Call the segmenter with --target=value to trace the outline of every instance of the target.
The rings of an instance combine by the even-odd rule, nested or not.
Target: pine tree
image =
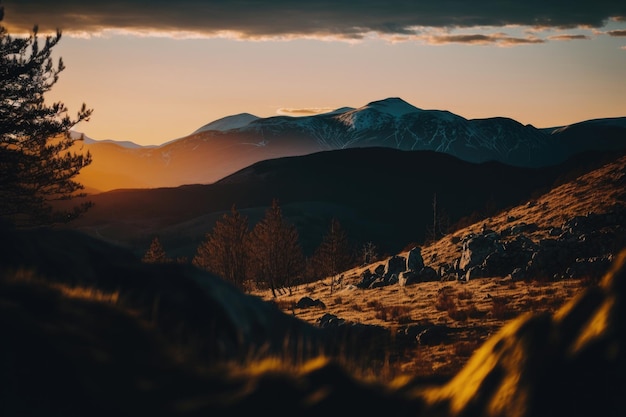
[[[211,233],[207,233],[205,241],[201,243],[193,260],[193,265],[209,271],[236,285],[240,289],[245,290],[247,261],[248,257],[246,242],[249,231],[247,217],[240,214],[233,205],[229,214],[224,214],[221,219],[217,221]]]
[[[80,122],[88,120],[92,112],[84,104],[74,119],[69,117],[67,107],[61,101],[49,105],[44,102],[44,95],[54,86],[64,68],[62,59],[55,66],[51,57],[52,50],[61,39],[61,30],[54,36],[47,36],[41,45],[36,25],[30,37],[11,37],[4,27],[0,25],[0,216],[17,226],[30,226],[69,221],[90,208],[90,203],[78,204],[68,209],[53,208],[53,202],[85,196],[80,191],[84,187],[74,179],[81,169],[91,163],[91,154],[78,154],[70,149],[82,138],[70,137],[70,129]],[[3,16],[4,9],[0,8],[0,22]]]
[[[324,237],[320,245],[316,250],[313,257],[313,262],[316,269],[316,273],[322,276],[331,278],[331,295],[336,281],[336,276],[350,267],[353,261],[352,250],[346,233],[337,219],[333,218],[328,231]]]
[[[290,289],[294,281],[302,274],[304,267],[304,259],[299,240],[299,236],[296,227],[284,221],[278,200],[274,199],[271,207],[267,210],[264,218],[255,226],[250,234],[248,244],[250,259],[250,269],[258,281],[265,283],[271,288],[273,296],[276,297],[276,290],[285,287]]]
[[[167,255],[158,237],[154,237],[152,241],[149,248],[142,258],[142,262],[149,263],[168,263],[172,261]]]

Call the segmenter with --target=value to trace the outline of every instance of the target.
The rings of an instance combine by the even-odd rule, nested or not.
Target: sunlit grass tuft
[[[119,291],[110,292],[106,292],[95,288],[78,286],[76,287],[71,287],[64,285],[55,284],[53,287],[58,289],[63,295],[69,298],[74,298],[106,303],[113,304],[117,304],[119,299]]]

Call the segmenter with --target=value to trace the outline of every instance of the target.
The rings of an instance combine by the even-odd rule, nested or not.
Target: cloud
[[[430,35],[423,37],[427,42],[433,44],[440,44],[457,43],[470,44],[487,45],[494,44],[502,46],[508,46],[528,44],[536,44],[545,43],[545,40],[533,36],[521,37],[512,37],[502,33],[496,33],[494,34],[456,34]]]
[[[615,37],[625,37],[626,35],[626,30],[613,30],[605,32],[609,35]]]
[[[296,117],[301,116],[307,116],[325,113],[330,112],[335,110],[335,108],[321,107],[319,108],[281,108],[277,109],[276,113],[280,115],[292,116]]]
[[[558,34],[560,35],[556,35],[550,36],[547,38],[550,40],[562,41],[575,40],[586,40],[591,39],[589,36],[581,34]]]
[[[229,36],[246,39],[309,37],[329,37],[347,39],[360,39],[372,33],[391,36],[416,35],[413,28],[420,27],[443,28],[500,27],[509,25],[538,26],[557,28],[590,27],[602,27],[609,18],[621,19],[626,13],[626,2],[607,0],[576,2],[536,0],[509,2],[494,0],[461,1],[455,0],[408,1],[404,0],[311,0],[305,1],[283,0],[264,1],[242,0],[123,0],[58,0],[4,0],[5,16],[3,23],[11,32],[28,32],[35,23],[44,31],[60,29],[67,33],[97,33],[110,29],[150,34],[159,33],[184,33],[196,36]]]

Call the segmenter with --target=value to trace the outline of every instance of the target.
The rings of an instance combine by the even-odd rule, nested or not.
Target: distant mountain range
[[[278,199],[286,220],[297,227],[304,250],[308,255],[318,246],[333,217],[339,220],[357,246],[372,240],[383,253],[398,253],[407,243],[422,241],[433,222],[433,201],[436,197],[438,218],[452,224],[462,219],[489,215],[500,209],[526,201],[560,181],[574,177],[614,157],[612,153],[585,153],[572,158],[565,163],[539,168],[517,167],[495,162],[471,163],[446,154],[430,151],[404,151],[382,147],[377,147],[325,151],[306,155],[265,160],[251,165],[212,184],[146,189],[115,190],[90,196],[89,200],[96,204],[84,216],[70,223],[70,227],[131,248],[142,254],[155,236],[159,236],[167,251],[173,256],[193,257],[197,247],[219,218],[235,204],[238,210],[248,217],[251,227],[261,219],[274,198]]]
[[[357,108],[344,107],[328,113],[304,117],[281,116],[262,118],[246,113],[225,117],[202,126],[190,135],[155,147],[140,147],[132,143],[117,143],[113,141],[87,141],[81,145],[83,150],[89,150],[93,156],[93,163],[82,171],[80,179],[91,192],[103,191],[119,188],[149,188],[190,184],[210,184],[259,161],[282,157],[304,155],[322,151],[352,148],[381,147],[403,150],[425,150],[448,154],[465,161],[476,163],[491,161],[522,167],[540,167],[558,164],[580,152],[626,149],[626,117],[589,120],[567,126],[540,129],[503,117],[469,120],[447,111],[419,109],[399,98],[388,98]]]

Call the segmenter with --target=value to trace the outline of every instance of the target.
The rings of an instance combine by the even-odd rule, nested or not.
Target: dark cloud
[[[614,37],[622,37],[626,36],[626,30],[610,30],[612,31],[608,31],[607,34]]]
[[[547,38],[550,40],[566,40],[564,41],[571,40],[585,40],[590,39],[590,37],[586,35],[580,34],[562,34],[558,35],[554,35]]]
[[[469,34],[447,35],[436,35],[427,37],[426,39],[429,43],[436,44],[456,43],[473,44],[483,44],[481,45],[495,44],[503,46],[544,43],[544,40],[531,36],[523,38],[508,36],[504,34],[496,33],[498,34]]]
[[[411,35],[415,26],[458,28],[485,26],[519,25],[568,28],[580,26],[601,27],[608,18],[626,16],[626,1],[602,0],[578,2],[559,0],[536,0],[514,1],[488,0],[465,1],[451,0],[412,1],[402,0],[282,0],[266,1],[244,0],[138,0],[132,1],[110,0],[106,1],[92,0],[4,0],[5,18],[3,24],[13,31],[30,29],[37,23],[41,30],[54,30],[59,28],[66,32],[82,31],[93,32],[108,28],[127,30],[164,31],[180,31],[210,35],[225,31],[233,32],[243,37],[294,36],[337,36],[347,38],[359,38],[370,32],[392,35]]]

